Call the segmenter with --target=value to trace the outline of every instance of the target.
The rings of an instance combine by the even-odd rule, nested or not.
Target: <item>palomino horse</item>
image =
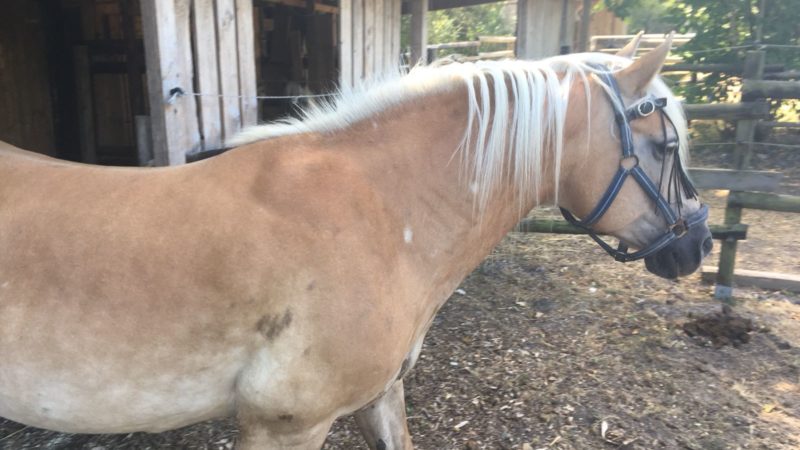
[[[709,246],[705,208],[698,203],[680,165],[687,129],[679,105],[656,75],[671,46],[669,40],[632,64],[627,58],[592,54],[564,56],[538,62],[509,61],[422,68],[359,93],[345,93],[335,104],[309,112],[305,119],[251,129],[238,138],[238,148],[211,159],[178,167],[144,169],[99,167],[61,162],[12,148],[0,153],[0,415],[25,424],[66,432],[105,433],[166,430],[218,416],[236,414],[241,425],[239,449],[319,449],[333,420],[353,412],[371,449],[412,448],[404,413],[403,376],[414,364],[433,316],[460,282],[533,206],[556,202],[572,220],[596,232],[614,235],[637,252],[608,248],[620,260],[646,256],[649,270],[669,278],[695,271]]]

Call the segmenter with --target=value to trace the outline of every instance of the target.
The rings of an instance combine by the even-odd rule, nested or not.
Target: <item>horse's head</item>
[[[694,272],[713,245],[707,222],[707,207],[701,204],[685,170],[687,151],[686,123],[680,104],[657,76],[671,46],[671,35],[662,45],[619,70],[606,71],[606,67],[598,68],[589,81],[589,90],[579,81],[570,95],[583,97],[570,100],[571,105],[589,105],[589,127],[585,125],[586,111],[579,107],[571,108],[567,118],[565,152],[563,164],[560,201],[565,217],[574,224],[586,228],[610,254],[622,262],[644,258],[648,271],[666,278],[674,278]],[[614,249],[594,234],[610,234],[620,239],[620,248]],[[621,52],[623,57],[633,53],[638,45],[639,36]]]

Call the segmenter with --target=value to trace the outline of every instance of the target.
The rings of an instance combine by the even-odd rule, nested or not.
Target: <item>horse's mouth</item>
[[[703,258],[709,254],[713,246],[712,236],[707,226],[699,226],[692,229],[685,235],[651,256],[645,257],[645,264],[648,271],[663,278],[673,279],[693,273],[700,267]]]

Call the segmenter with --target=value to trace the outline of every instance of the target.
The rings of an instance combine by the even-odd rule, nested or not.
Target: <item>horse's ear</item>
[[[630,42],[617,52],[617,56],[626,58],[633,59],[640,44],[643,33],[641,30]]]
[[[640,95],[660,71],[671,48],[674,32],[671,32],[661,45],[636,60],[627,67],[616,73],[616,77],[622,93],[629,97],[636,97]]]

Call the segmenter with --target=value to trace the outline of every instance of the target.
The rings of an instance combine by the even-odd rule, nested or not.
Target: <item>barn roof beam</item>
[[[437,10],[450,9],[460,7],[471,6],[489,3],[497,3],[504,0],[429,0],[428,11],[433,11]],[[402,14],[406,15],[412,13],[412,4],[414,0],[404,0],[402,4]]]

